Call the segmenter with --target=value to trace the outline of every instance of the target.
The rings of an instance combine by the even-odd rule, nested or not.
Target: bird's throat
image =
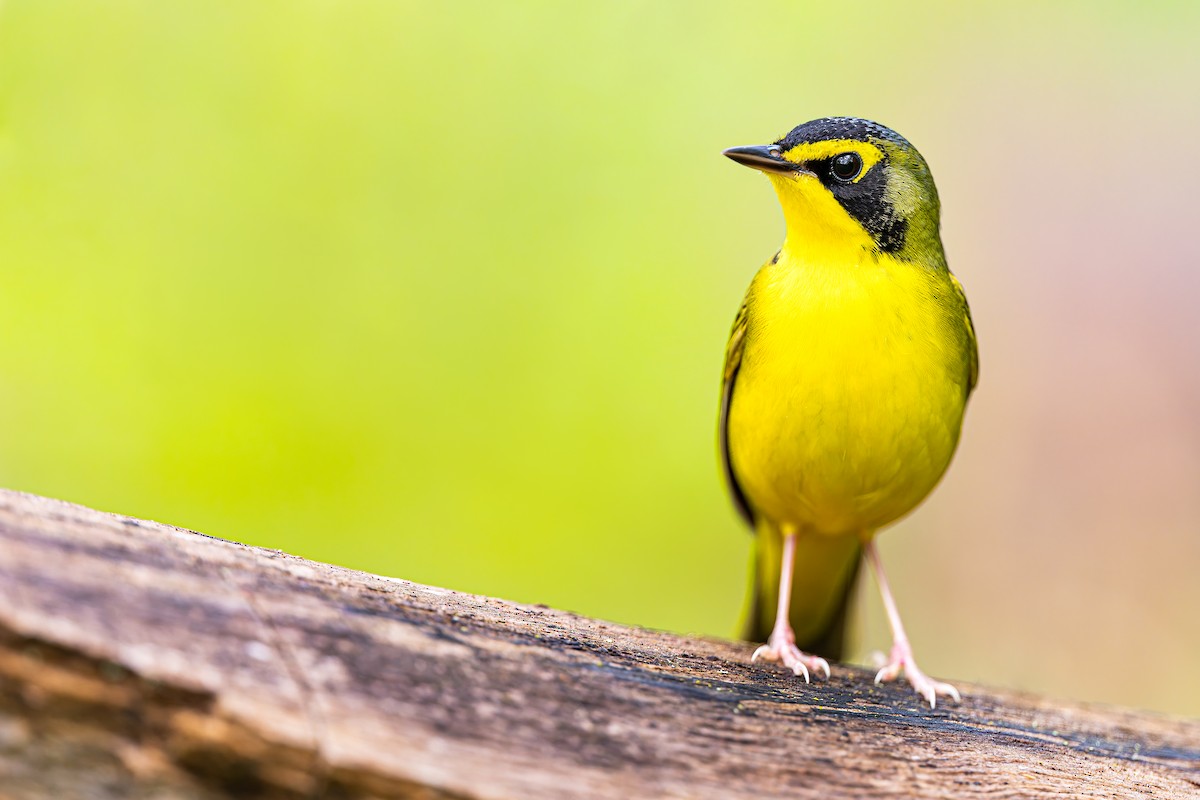
[[[860,260],[864,252],[875,250],[875,242],[863,227],[820,184],[814,176],[770,176],[783,210],[787,232],[783,249],[785,254],[795,261],[835,263]]]

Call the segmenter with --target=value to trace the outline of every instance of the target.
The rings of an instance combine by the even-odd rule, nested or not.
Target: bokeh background
[[[722,147],[763,141],[815,116],[850,114],[876,118],[908,136],[930,160],[942,194],[947,254],[968,290],[981,343],[982,373],[956,463],[933,498],[881,540],[899,600],[925,668],[937,675],[1200,716],[1200,270],[1196,237],[1200,216],[1200,5],[1189,3],[682,3],[148,0],[112,3],[0,1],[0,484],[415,581],[566,608],[623,622],[719,636],[735,632],[750,547],[718,480],[714,425],[724,340],[746,283],[782,237],[782,221],[767,181],[719,157]],[[890,643],[872,581],[864,580],[858,658]]]

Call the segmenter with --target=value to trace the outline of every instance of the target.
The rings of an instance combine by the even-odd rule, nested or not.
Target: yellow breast
[[[942,477],[956,447],[967,395],[969,335],[964,323],[965,309],[947,270],[902,262],[862,249],[857,261],[832,265],[800,260],[787,252],[759,272],[748,293],[746,342],[729,409],[728,439],[733,471],[752,506],[775,523],[832,534],[872,530],[892,522],[915,507]]]

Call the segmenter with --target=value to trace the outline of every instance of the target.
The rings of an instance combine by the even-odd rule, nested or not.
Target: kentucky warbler
[[[730,148],[723,155],[766,174],[782,205],[787,229],[783,246],[755,275],[735,321],[727,348],[719,420],[720,450],[736,508],[756,530],[755,579],[746,630],[747,639],[768,641],[752,656],[782,663],[807,679],[809,668],[830,674],[826,659],[841,656],[846,608],[863,554],[875,573],[895,642],[875,682],[893,680],[903,671],[916,691],[935,707],[937,694],[959,697],[954,687],[928,678],[916,664],[876,550],[875,533],[915,508],[940,480],[956,448],[967,400],[977,381],[978,360],[975,336],[963,288],[948,269],[939,233],[939,199],[926,161],[906,139],[878,123],[843,116],[806,122],[772,144]]]

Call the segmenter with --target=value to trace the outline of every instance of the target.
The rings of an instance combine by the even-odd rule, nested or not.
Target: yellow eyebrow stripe
[[[866,142],[854,140],[826,140],[800,144],[783,153],[783,157],[790,162],[797,163],[826,159],[847,152],[857,152],[863,160],[863,170],[854,182],[860,180],[873,166],[884,158],[883,150],[874,145]]]

